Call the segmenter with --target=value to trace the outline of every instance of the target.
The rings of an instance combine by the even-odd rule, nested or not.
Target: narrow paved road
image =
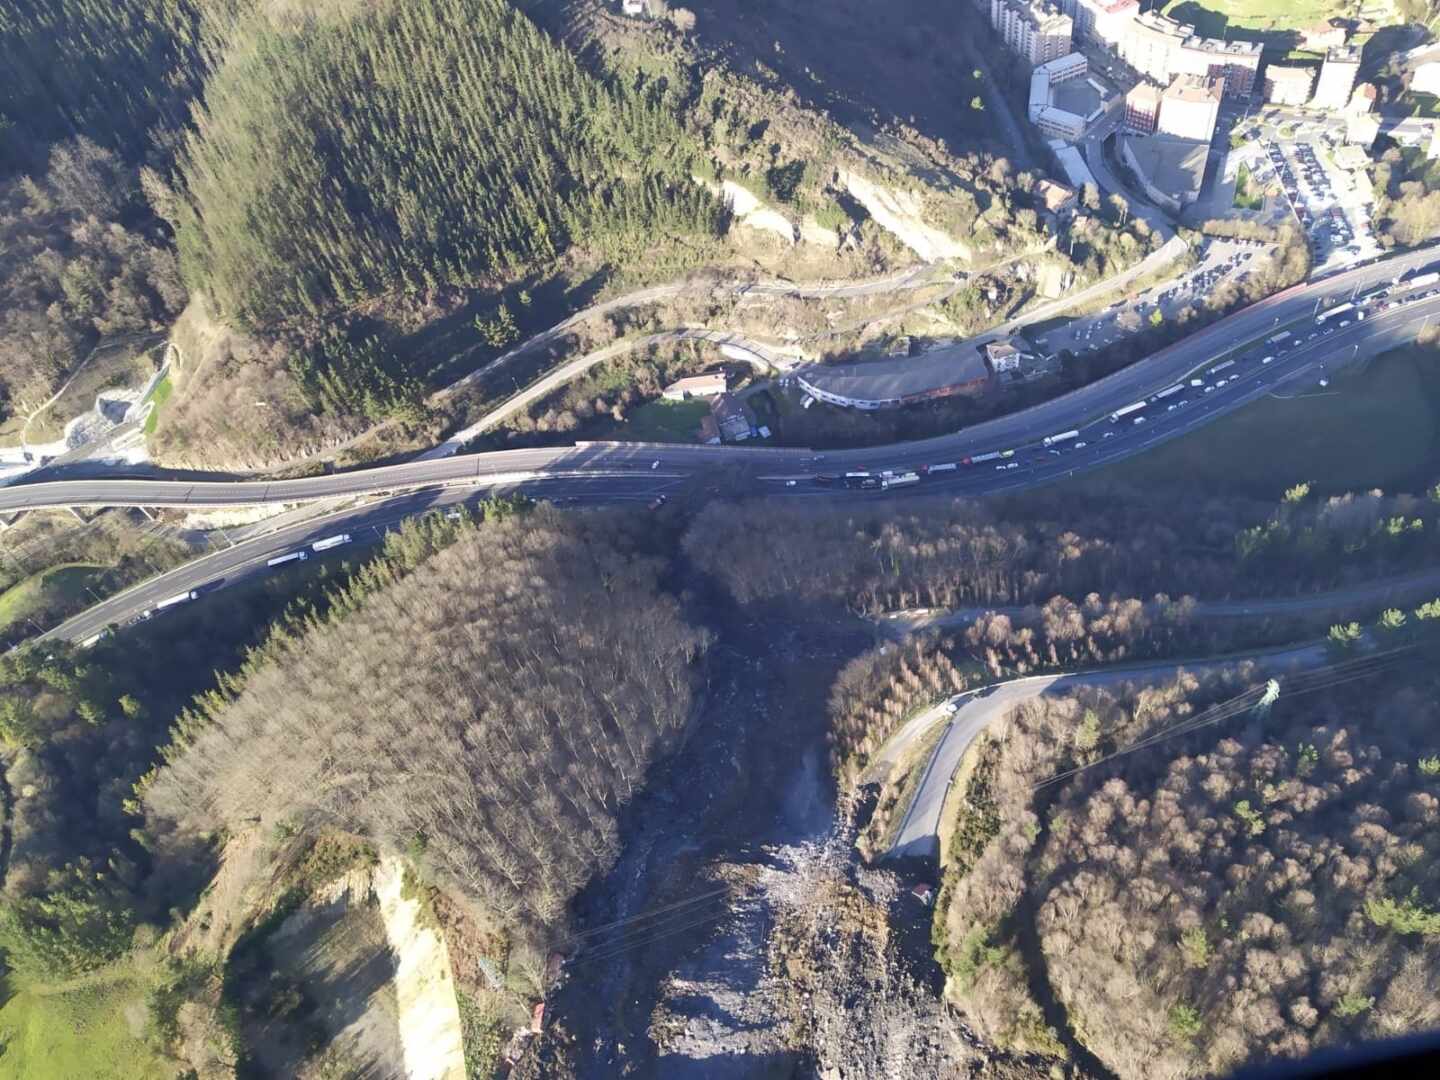
[[[1167,661],[1116,669],[1026,677],[967,692],[949,700],[959,707],[948,719],[947,728],[926,766],[922,781],[885,858],[920,857],[939,857],[939,830],[944,804],[963,756],[978,735],[1013,709],[1046,693],[1065,691],[1081,686],[1104,686],[1136,681],[1159,682],[1185,672],[1216,670],[1238,663],[1234,657],[1183,662]],[[1323,663],[1328,658],[1324,644],[1312,643],[1291,648],[1260,653],[1251,658],[1259,672],[1272,675]],[[949,711],[944,704],[911,721],[893,740],[901,745],[893,752],[888,746],[877,758],[877,764],[894,762],[900,749],[924,735],[934,723],[945,719]]]
[[[1440,568],[1431,568],[1325,591],[1296,596],[1231,600],[1197,600],[1190,612],[1197,618],[1228,618],[1302,614],[1344,610],[1365,602],[1379,606],[1428,598],[1440,590]],[[903,611],[879,617],[873,621],[884,635],[901,640],[918,631],[968,626],[985,613],[995,613],[1016,616],[1041,609],[1042,604],[1026,605],[978,606],[956,609],[926,609]]]

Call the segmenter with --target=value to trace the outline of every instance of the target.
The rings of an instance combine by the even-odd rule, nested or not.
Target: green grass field
[[[1173,0],[1164,7],[1165,14],[1181,21],[1194,24],[1198,32],[1207,36],[1222,37],[1226,29],[1273,30],[1292,30],[1314,26],[1333,17],[1347,14],[1351,6],[1339,0],[1204,0],[1203,4],[1191,0]]]
[[[692,400],[681,402],[657,400],[635,408],[616,432],[617,437],[628,440],[654,442],[694,442],[701,418],[710,410],[706,400]]]
[[[1371,361],[1367,367],[1335,377],[1326,391],[1311,381],[1294,387],[1294,400],[1266,398],[1233,415],[1147,453],[1092,474],[1089,483],[1107,486],[1111,481],[1144,486],[1182,480],[1218,493],[1238,493],[1266,499],[1277,499],[1288,486],[1308,480],[1318,492],[1334,493],[1378,487],[1388,491],[1420,491],[1435,482],[1440,460],[1440,354],[1413,348],[1398,350]]]
[[[0,632],[23,619],[30,618],[37,612],[53,604],[66,606],[83,596],[85,587],[96,577],[104,572],[104,568],[87,564],[67,564],[50,568],[18,583],[0,595]]]
[[[1233,205],[1237,208],[1248,210],[1259,210],[1263,208],[1264,202],[1264,194],[1254,182],[1247,166],[1241,165],[1237,171],[1237,179],[1233,201]]]
[[[174,388],[171,378],[167,375],[157,383],[150,395],[149,399],[153,404],[145,423],[143,431],[146,436],[154,435],[158,422],[159,411],[172,395]]]
[[[176,1067],[162,1058],[144,1039],[146,980],[125,962],[75,982],[65,989],[21,987],[0,1008],[0,1080],[149,1080],[153,1078],[168,1080],[176,1075]]]

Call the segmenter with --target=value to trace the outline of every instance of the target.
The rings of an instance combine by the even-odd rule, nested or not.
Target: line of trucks
[[[920,484],[927,477],[956,471],[962,466],[969,466],[991,461],[1012,458],[1015,454],[1014,449],[979,454],[963,458],[958,462],[916,466],[914,470],[903,471],[885,470],[877,472],[865,471],[852,471],[839,476],[819,475],[813,478],[815,483],[823,485],[837,484],[851,490],[888,490]]]
[[[350,534],[346,533],[324,538],[311,544],[308,550],[303,549],[269,559],[266,567],[273,567],[293,562],[306,560],[311,552],[323,552],[350,543],[352,539]],[[161,612],[198,599],[205,587],[181,592],[165,598],[140,613],[137,621],[146,621]],[[99,640],[102,635],[98,635],[86,640],[80,644],[87,646]]]

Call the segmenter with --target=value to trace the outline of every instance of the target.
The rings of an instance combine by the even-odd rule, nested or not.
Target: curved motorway
[[[988,463],[930,475],[916,490],[978,495],[1041,485],[1147,450],[1279,389],[1313,386],[1328,363],[1362,351],[1368,355],[1412,339],[1427,321],[1440,316],[1440,292],[1419,294],[1342,328],[1340,316],[1317,325],[1312,313],[1436,259],[1440,244],[1270,297],[1132,366],[1053,401],[940,438],[889,446],[818,454],[811,450],[628,444],[591,444],[448,457],[331,475],[280,481],[71,480],[0,487],[0,512],[43,507],[135,505],[183,507],[305,502],[346,496],[371,497],[365,504],[285,527],[172,570],[92,607],[42,636],[84,641],[112,624],[128,622],[168,595],[220,586],[266,570],[268,559],[337,532],[374,537],[408,516],[497,488],[522,489],[534,497],[573,502],[647,502],[658,494],[676,492],[711,469],[723,468],[760,493],[789,497],[836,497],[837,489],[809,483],[817,472],[918,468],[1006,448],[1017,451],[1001,468]],[[1185,388],[1144,408],[1145,422],[1110,422],[1109,413],[1183,381]],[[1039,445],[1044,436],[1067,429],[1081,433],[1056,454]],[[1263,344],[1283,328],[1289,330],[1288,350]],[[1223,357],[1235,360],[1220,379],[1207,373]],[[1188,385],[1194,376],[1213,389]]]
[[[1019,457],[1020,469],[1000,472],[979,468],[952,473],[944,486],[976,493],[1026,486],[1143,451],[1165,439],[1174,438],[1280,387],[1318,372],[1327,359],[1343,360],[1360,351],[1370,354],[1412,339],[1424,323],[1440,314],[1440,300],[1425,295],[1342,328],[1335,319],[1316,337],[1312,313],[1440,258],[1440,245],[1432,245],[1315,283],[1297,286],[1250,306],[1121,371],[1045,403],[941,437],[883,447],[830,452],[825,457],[824,471],[912,467],[954,461],[981,453],[1032,446],[1048,434],[1069,430],[1094,431],[1086,449],[1040,460]],[[452,485],[475,487],[510,486],[541,478],[611,480],[624,485],[637,469],[698,472],[718,466],[780,481],[810,476],[817,471],[816,454],[811,450],[624,444],[580,445],[457,456],[299,479],[268,481],[189,481],[86,479],[16,484],[0,490],[0,513],[34,508],[132,505],[183,507],[288,503]],[[1145,425],[1108,425],[1107,414],[1192,376],[1247,342],[1258,342],[1286,327],[1302,342],[1269,365],[1243,360],[1240,377],[1170,413],[1150,407]],[[800,490],[776,484],[776,491],[799,494]]]

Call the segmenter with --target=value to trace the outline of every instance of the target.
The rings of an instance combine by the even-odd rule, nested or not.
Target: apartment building
[[[1139,0],[1060,0],[1061,10],[1073,20],[1073,35],[1078,39],[1089,40],[1110,48],[1116,48],[1120,40],[1128,30],[1129,23],[1139,14]]]
[[[1008,48],[1032,65],[1043,64],[1070,53],[1073,23],[1072,19],[1053,6],[1040,0],[990,0],[989,9],[991,23]]]
[[[1156,133],[1208,144],[1212,139],[1218,118],[1223,94],[1224,80],[1207,75],[1177,74],[1162,94]]]
[[[1350,100],[1360,66],[1361,49],[1352,45],[1330,49],[1321,68],[1311,105],[1316,108],[1339,111],[1345,109]]]
[[[1177,74],[1205,76],[1224,79],[1224,92],[1227,96],[1246,97],[1252,93],[1258,76],[1262,46],[1258,43],[1205,38],[1196,34],[1193,26],[1151,12],[1137,15],[1129,23],[1118,44],[1118,51],[1124,60],[1138,71],[1159,83],[1168,85]]]
[[[1059,84],[1085,76],[1088,70],[1088,62],[1083,53],[1071,53],[1035,67],[1032,75],[1028,111],[1028,119],[1046,136],[1072,141],[1082,137],[1088,121],[1086,117],[1056,106],[1053,87]]]
[[[1315,80],[1315,69],[1307,66],[1290,66],[1271,64],[1265,68],[1263,81],[1265,101],[1276,104],[1295,106],[1304,105],[1310,100]]]

